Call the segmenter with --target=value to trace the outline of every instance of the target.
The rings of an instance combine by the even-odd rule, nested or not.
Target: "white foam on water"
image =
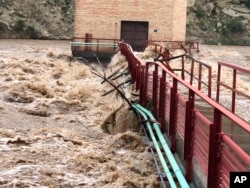
[[[152,160],[151,154],[146,151],[145,143],[142,138],[130,131],[133,122],[127,108],[123,108],[123,103],[116,91],[104,97],[100,95],[112,89],[107,83],[101,84],[102,79],[90,73],[92,69],[82,62],[76,60],[70,65],[66,57],[71,55],[69,42],[65,41],[1,40],[0,53],[1,62],[0,81],[0,124],[1,128],[0,133],[0,187],[14,187],[18,185],[25,187],[122,187],[129,185],[136,187],[159,187],[156,170]],[[201,46],[201,53],[196,55],[215,67],[219,58],[226,58],[231,55],[233,60],[237,59],[244,60],[237,51],[219,51]],[[109,67],[106,71],[106,75],[126,69],[127,63],[124,57],[118,54],[113,57]],[[101,126],[106,119],[106,128],[112,129],[112,134],[105,134]],[[126,92],[126,96],[131,97],[129,85],[120,88]],[[90,64],[101,73],[102,69],[96,64]],[[127,78],[122,76],[119,81],[114,81],[115,85]],[[240,83],[242,88],[246,88],[244,83]],[[120,113],[113,113],[121,108]],[[150,59],[147,54],[142,57]],[[21,137],[19,141],[15,139],[17,136]],[[250,63],[243,62],[250,67]],[[12,139],[12,143],[7,142]],[[245,108],[242,102],[241,106]],[[244,114],[249,117],[248,113]]]

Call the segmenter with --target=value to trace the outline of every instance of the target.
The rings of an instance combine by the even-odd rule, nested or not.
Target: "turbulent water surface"
[[[92,68],[102,74],[104,69],[97,64],[84,63],[78,60],[70,61],[70,41],[0,40],[0,142],[0,187],[159,187],[156,170],[151,156],[147,149],[145,140],[136,129],[136,119],[132,112],[128,110],[122,99],[114,92],[105,96],[101,95],[113,88],[106,83],[102,84],[102,79],[91,72]],[[203,59],[215,67],[218,59],[239,63],[243,66],[249,67],[249,57],[247,52],[250,48],[235,48],[215,46],[214,47],[202,46],[200,53],[195,54],[197,58]],[[113,59],[105,73],[110,74],[126,68],[125,58],[118,54]],[[249,93],[249,85],[242,82],[242,88]],[[131,97],[129,89],[123,88],[127,96]],[[250,113],[246,110],[245,114]]]

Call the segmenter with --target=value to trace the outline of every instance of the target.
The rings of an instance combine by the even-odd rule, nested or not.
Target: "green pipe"
[[[151,138],[153,142],[158,155],[162,165],[164,171],[171,186],[171,188],[177,188],[177,187],[172,176],[170,171],[162,154],[161,150],[157,141],[155,137],[151,126],[149,122],[149,121],[146,122],[147,128],[149,131]],[[148,118],[142,110],[136,106],[133,105],[133,106],[141,115],[142,117],[143,115],[144,120],[148,120]]]
[[[171,151],[169,148],[167,143],[160,129],[158,124],[157,123],[153,123],[153,128],[154,128],[162,146],[173,170],[178,180],[178,181],[182,188],[188,188],[190,187],[187,182],[180,169]],[[140,110],[142,112],[147,115],[150,119],[151,120],[156,121],[154,117],[151,112],[146,109],[140,105],[139,104],[135,104],[137,105],[134,105],[136,109]]]

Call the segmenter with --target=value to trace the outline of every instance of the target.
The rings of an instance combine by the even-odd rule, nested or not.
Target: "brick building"
[[[160,40],[181,41],[185,41],[186,27],[186,18],[187,0],[162,0],[160,1],[138,0],[75,0],[75,14],[74,37],[84,38],[88,34],[93,38],[116,39],[122,39],[126,42],[130,43],[134,49],[141,49],[144,47],[147,40]]]

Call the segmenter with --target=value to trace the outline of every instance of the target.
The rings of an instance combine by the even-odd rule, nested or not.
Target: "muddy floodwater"
[[[98,63],[88,63],[75,59],[71,60],[70,41],[7,40],[0,40],[0,178],[0,188],[17,187],[108,187],[160,187],[157,177],[157,172],[151,155],[148,150],[145,139],[138,130],[136,117],[124,104],[124,102],[115,91],[104,96],[103,94],[111,90],[111,86],[106,83],[102,83],[102,79],[91,72],[93,69],[102,74],[109,74],[125,67],[126,63],[125,58],[118,54],[113,58],[111,64],[106,68],[101,67]],[[250,60],[249,55],[250,47],[243,47],[201,46],[200,53],[194,53],[197,58],[216,67],[219,60],[237,64],[247,68],[250,68]],[[243,104],[243,116],[249,122],[249,100]],[[250,89],[249,83],[250,78],[244,77],[242,84],[243,90],[249,93]],[[123,90],[129,98],[131,92],[124,86]],[[106,130],[110,123],[112,123],[112,129]],[[113,113],[119,110],[121,113]]]

